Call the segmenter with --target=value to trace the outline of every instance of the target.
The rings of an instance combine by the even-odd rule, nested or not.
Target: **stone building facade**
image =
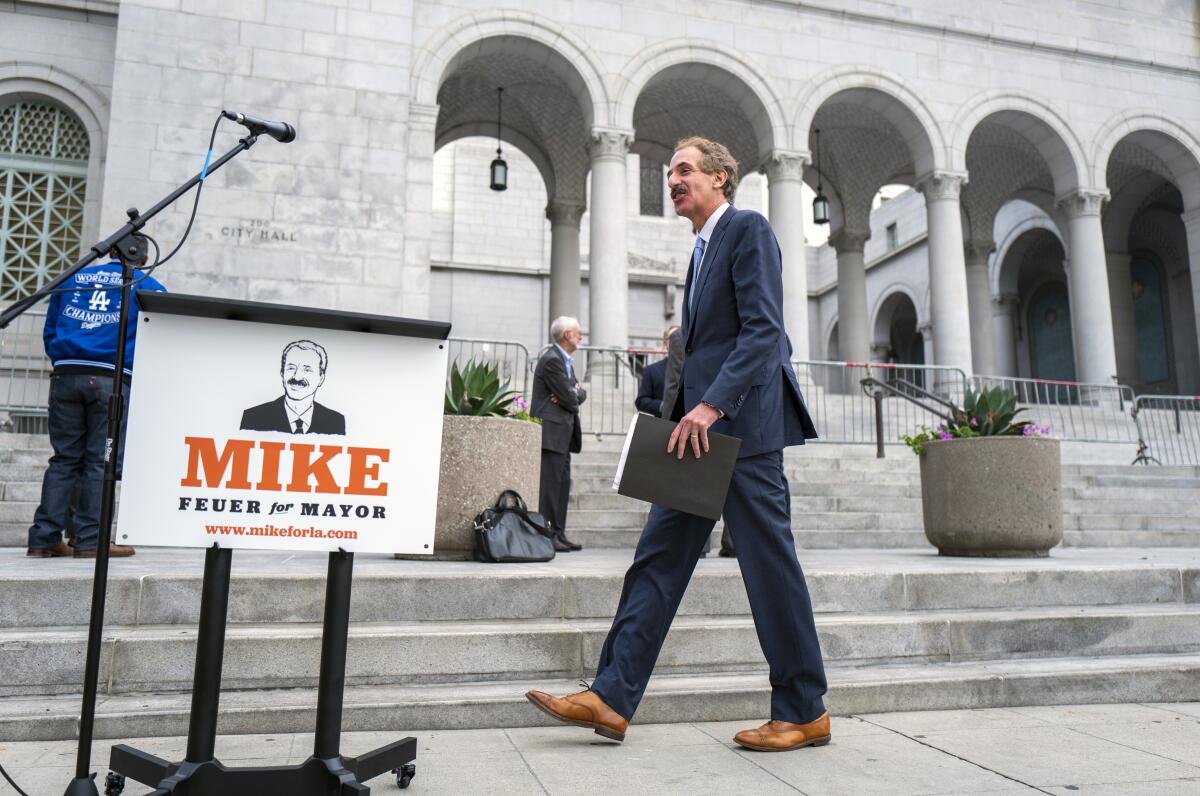
[[[1187,0],[1017,0],[966,7],[950,0],[882,0],[662,3],[423,0],[10,0],[0,7],[0,137],[0,173],[7,182],[0,235],[7,295],[16,295],[52,273],[71,234],[89,242],[200,169],[216,113],[225,107],[296,124],[300,137],[288,146],[265,140],[208,180],[189,242],[162,276],[177,291],[453,320],[456,335],[538,342],[553,315],[578,314],[593,345],[649,344],[678,313],[691,232],[662,203],[662,169],[677,138],[695,132],[727,142],[746,174],[737,202],[768,214],[781,243],[789,332],[797,358],[921,360],[981,373],[1135,385],[1146,391],[1200,393],[1197,310],[1200,299],[1200,12]],[[511,170],[509,191],[489,192],[486,165],[494,157],[498,86],[506,89],[499,138]],[[178,240],[192,206],[183,201],[153,226],[164,246]],[[829,229],[811,224],[811,198],[818,183],[833,205]],[[909,187],[881,204],[883,186]],[[226,122],[217,149],[236,139]]]

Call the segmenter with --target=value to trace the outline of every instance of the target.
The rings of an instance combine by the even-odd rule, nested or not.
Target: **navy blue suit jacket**
[[[665,379],[667,368],[667,359],[665,358],[644,367],[638,394],[635,400],[635,406],[639,411],[651,414],[655,416],[661,416],[661,406],[664,395]]]
[[[690,269],[684,295],[683,333],[685,356],[681,380],[682,399],[675,406],[676,419],[703,401],[723,411],[725,415],[712,426],[713,431],[742,439],[738,457],[751,456],[800,444],[817,436],[790,362],[791,346],[784,328],[781,250],[768,222],[760,213],[729,207],[716,225],[707,246],[694,299],[694,314],[687,305],[693,277]]]

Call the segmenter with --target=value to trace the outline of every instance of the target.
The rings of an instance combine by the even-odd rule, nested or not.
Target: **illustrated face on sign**
[[[288,397],[297,401],[312,397],[324,381],[321,357],[318,352],[297,347],[293,347],[285,354],[282,371],[282,378],[284,389]]]

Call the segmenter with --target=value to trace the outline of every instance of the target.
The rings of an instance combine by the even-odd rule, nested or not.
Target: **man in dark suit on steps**
[[[771,720],[758,728],[738,732],[734,739],[740,746],[761,751],[780,751],[827,744],[832,737],[823,703],[826,681],[810,600],[791,531],[790,492],[783,464],[783,448],[817,437],[790,363],[791,347],[784,330],[782,268],[779,246],[767,220],[760,214],[731,207],[738,166],[724,146],[699,137],[679,141],[667,174],[675,213],[690,220],[697,238],[685,287],[682,335],[684,350],[679,395],[668,417],[679,421],[667,447],[676,456],[705,454],[710,429],[742,440],[723,512],[732,533],[759,640],[770,667]],[[678,606],[714,524],[712,520],[653,505],[627,574],[614,621],[601,652],[597,674],[588,690],[563,698],[532,690],[526,697],[545,713],[564,722],[593,729],[602,736],[621,741],[641,699]]]
[[[315,402],[315,394],[324,382],[328,359],[325,349],[317,343],[307,340],[290,342],[283,350],[280,373],[285,393],[275,400],[244,410],[239,428],[243,430],[272,431],[301,434],[346,434],[344,415]]]
[[[535,368],[530,415],[541,419],[542,441],[539,511],[551,526],[555,550],[561,552],[581,550],[581,546],[565,537],[565,529],[570,487],[571,454],[581,451],[582,435],[579,407],[588,396],[575,377],[572,355],[581,342],[580,326],[576,319],[564,316],[552,321],[550,332],[553,343],[542,352]]]
[[[666,376],[668,369],[669,355],[664,358],[645,366],[639,384],[638,394],[635,399],[635,406],[638,411],[661,417],[663,404]],[[668,328],[664,336],[664,347],[669,349],[669,341],[673,333],[680,328],[676,325]]]

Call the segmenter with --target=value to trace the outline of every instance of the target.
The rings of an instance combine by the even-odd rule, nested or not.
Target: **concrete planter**
[[[496,417],[448,416],[443,417],[443,430],[434,554],[438,559],[464,559],[473,557],[474,543],[473,518],[482,510],[493,503],[502,491],[512,488],[521,495],[532,509],[536,510],[539,497],[541,430],[540,425],[527,421]]]
[[[943,556],[1043,557],[1062,540],[1062,509],[1059,441],[1051,439],[1014,437],[979,437],[928,442],[920,459],[921,485],[925,535]]]

